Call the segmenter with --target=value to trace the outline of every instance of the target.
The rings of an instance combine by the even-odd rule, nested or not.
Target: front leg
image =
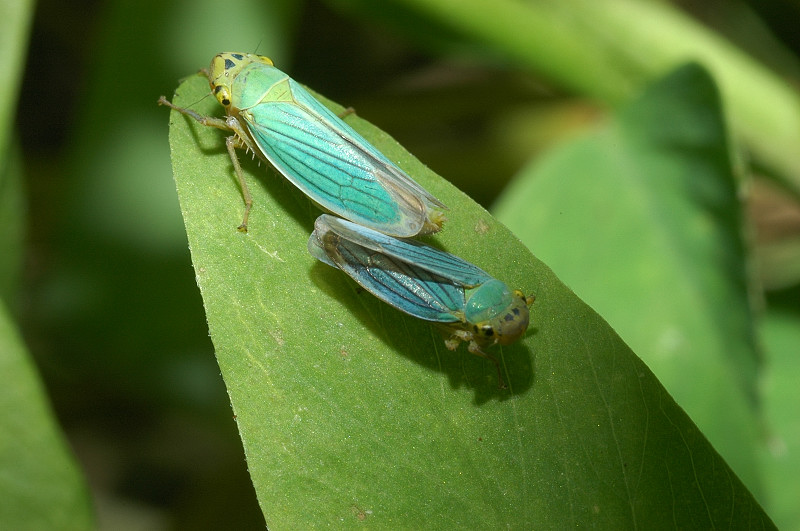
[[[214,117],[201,115],[198,113],[190,109],[177,106],[172,103],[163,95],[158,99],[158,104],[166,106],[194,119],[198,122],[203,125],[217,128],[222,130],[229,131],[232,129],[225,120]]]

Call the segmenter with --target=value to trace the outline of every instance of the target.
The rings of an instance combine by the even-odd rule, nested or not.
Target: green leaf
[[[0,249],[4,250],[0,254],[0,300],[10,303],[17,292],[22,262],[25,219],[25,207],[22,165],[19,152],[14,142],[13,126],[28,40],[28,32],[33,13],[33,4],[28,0],[0,2],[0,61],[3,65],[6,81],[0,88]]]
[[[798,494],[797,473],[800,468],[800,425],[797,414],[797,405],[800,401],[800,389],[797,384],[797,376],[800,372],[800,359],[797,355],[797,347],[800,343],[800,314],[795,310],[777,305],[768,309],[760,323],[768,363],[763,380],[763,399],[765,415],[765,428],[768,444],[764,445],[762,456],[765,488],[769,502],[770,514],[780,529],[800,529],[800,507],[797,503]],[[798,290],[789,293],[793,305],[797,298]]]
[[[3,376],[3,384],[0,388],[0,417],[3,428],[0,434],[0,520],[6,528],[19,530],[58,529],[90,529],[94,527],[88,492],[81,473],[69,451],[47,401],[46,393],[33,364],[7,312],[5,304],[0,300],[0,372]]]
[[[7,308],[17,291],[22,260],[25,221],[21,163],[19,153],[12,139],[14,117],[28,39],[28,30],[33,11],[30,1],[0,2],[0,56],[7,79],[0,89],[0,250],[0,370],[3,380],[0,390],[0,521],[3,528],[19,530],[60,529],[92,529],[94,525],[87,488],[50,408],[45,390]]]
[[[759,492],[761,479],[756,457],[759,425],[756,416],[757,353],[747,287],[747,261],[743,243],[741,206],[729,158],[723,117],[714,83],[701,67],[689,64],[650,88],[642,97],[625,108],[608,125],[528,166],[497,205],[496,213],[583,298],[604,317],[649,366],[751,489]]]
[[[511,285],[536,295],[529,334],[516,345],[497,350],[510,390],[499,391],[492,365],[464,350],[449,352],[432,326],[404,315],[357,288],[342,272],[315,262],[305,249],[318,209],[284,179],[244,159],[254,203],[247,234],[236,232],[244,207],[221,134],[173,111],[170,132],[173,166],[195,269],[219,363],[237,419],[251,476],[269,527],[302,529],[318,525],[371,526],[382,528],[545,528],[573,526],[629,527],[662,520],[680,527],[773,526],[749,493],[646,368],[609,326],[527,251],[512,234],[467,197],[426,168],[383,133],[353,115],[346,120],[451,208],[444,232],[426,240],[472,262]],[[180,86],[174,102],[206,115],[220,112],[203,79],[196,76]]]
[[[0,161],[4,158],[9,145],[9,137],[11,133],[26,54],[29,27],[33,12],[33,2],[29,0],[0,1],[0,56],[7,81],[0,86]]]

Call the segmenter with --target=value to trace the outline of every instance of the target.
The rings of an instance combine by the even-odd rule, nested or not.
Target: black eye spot
[[[516,317],[517,316],[520,314],[520,310],[519,308],[515,308],[512,311]]]
[[[484,327],[483,331],[483,335],[486,337],[491,337],[494,335],[494,331],[493,328],[486,326],[488,327]]]
[[[229,100],[226,98],[222,100],[222,104],[225,106],[231,105],[230,104],[230,100]]]
[[[214,87],[214,92],[215,94],[219,93],[222,89],[222,86],[220,85],[218,85]]]
[[[510,314],[506,314],[504,317],[504,321],[509,322],[511,322],[515,320],[516,319],[515,315]]]
[[[231,56],[238,60],[242,60],[243,59],[243,55],[239,54],[231,54]]]
[[[224,68],[227,70],[232,68],[236,65],[235,64],[232,60],[228,59],[225,59],[225,64]]]

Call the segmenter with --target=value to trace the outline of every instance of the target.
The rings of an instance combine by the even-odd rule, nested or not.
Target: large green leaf
[[[747,259],[743,243],[741,206],[731,166],[722,112],[714,83],[703,69],[691,64],[652,86],[643,96],[619,112],[608,125],[527,167],[498,203],[495,212],[584,299],[604,317],[649,366],[753,491],[760,489],[760,474],[756,456],[759,428],[756,412],[757,357],[747,284]],[[534,201],[537,208],[525,208]]]
[[[383,133],[353,115],[347,120],[451,208],[444,232],[428,241],[475,263],[506,282],[536,295],[529,334],[517,345],[497,350],[510,390],[498,390],[493,366],[463,350],[447,352],[438,333],[428,324],[403,315],[358,288],[343,273],[315,262],[305,249],[318,210],[285,180],[245,159],[245,171],[255,201],[247,234],[236,232],[244,206],[220,133],[172,112],[170,138],[174,170],[198,283],[202,292],[211,335],[241,433],[248,466],[269,527],[299,529],[315,526],[373,526],[381,528],[561,528],[569,526],[631,527],[659,521],[686,528],[739,525],[766,528],[773,526],[746,489],[648,370],[608,325],[527,251],[514,236],[467,197],[428,170]],[[174,100],[201,113],[219,113],[203,78],[195,77],[182,84]]]

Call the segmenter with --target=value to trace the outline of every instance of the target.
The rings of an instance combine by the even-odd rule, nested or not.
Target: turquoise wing
[[[401,259],[349,240],[330,226],[342,223],[354,225],[346,221],[323,214],[318,218],[308,244],[309,252],[315,257],[329,265],[337,267],[346,273],[365,289],[383,301],[404,312],[424,320],[445,323],[455,323],[463,320],[463,311],[466,303],[464,288],[448,278],[430,272],[405,259]],[[375,231],[359,227],[364,233],[362,239],[372,235],[382,238],[388,237]]]
[[[326,210],[376,230],[401,237],[417,235],[426,223],[431,209],[444,209],[445,207],[351,128],[315,99],[297,83],[287,79],[294,101],[262,101],[251,108],[242,110],[241,115],[258,147],[273,166],[305,193]]]
[[[321,227],[363,247],[412,265],[429,273],[447,279],[451,282],[466,288],[472,288],[493,279],[490,275],[478,267],[456,256],[414,240],[394,238],[333,216],[323,215],[316,220],[315,227]]]
[[[447,210],[447,207],[398,167],[338,116],[312,96],[304,87],[292,79],[288,78],[292,93],[297,103],[307,109],[309,113],[314,115],[322,122],[326,122],[350,145],[357,146],[357,150],[366,153],[368,157],[375,161],[374,170],[374,177],[394,196],[401,194],[409,194],[423,202],[428,207]]]

